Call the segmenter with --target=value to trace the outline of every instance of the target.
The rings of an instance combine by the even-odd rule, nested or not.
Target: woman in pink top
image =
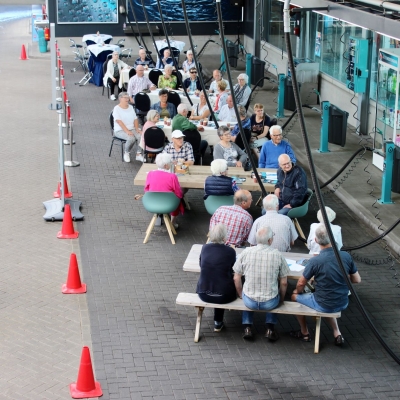
[[[170,173],[170,171],[172,156],[167,153],[162,153],[157,155],[155,162],[158,168],[158,170],[150,171],[147,176],[144,191],[163,192],[173,192],[178,198],[183,199],[183,193],[177,177],[174,173]],[[184,213],[184,206],[181,200],[177,209],[171,213],[171,221],[175,228],[178,228],[176,221],[177,216]]]
[[[148,128],[155,126],[159,121],[160,117],[159,113],[155,110],[150,110],[147,115],[146,118],[147,120],[145,124],[143,125],[141,138],[140,143],[140,148],[145,149],[144,137],[145,135],[144,134]],[[146,150],[152,150],[156,151],[161,149],[155,149],[148,146],[146,146]]]

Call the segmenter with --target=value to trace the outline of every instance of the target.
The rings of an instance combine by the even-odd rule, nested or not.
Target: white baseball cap
[[[178,130],[174,130],[171,135],[171,138],[178,138],[185,137],[185,135],[181,132],[183,131]]]

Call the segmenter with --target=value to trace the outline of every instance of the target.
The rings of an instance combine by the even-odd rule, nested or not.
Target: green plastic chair
[[[213,215],[216,210],[221,206],[229,206],[234,204],[233,200],[234,196],[233,195],[227,196],[221,196],[211,195],[207,197],[207,198],[204,202],[207,212],[211,215]]]
[[[169,213],[175,211],[179,205],[180,199],[172,192],[146,192],[142,198],[143,205],[145,209],[149,212],[154,214],[152,219],[146,231],[146,235],[143,244],[147,243],[149,239],[151,233],[153,229],[158,215],[163,215],[164,221],[168,231],[172,244],[175,244],[175,242],[173,234],[176,234],[175,228],[171,222],[169,217]]]
[[[311,189],[307,189],[307,197],[308,195],[306,202],[301,206],[293,208],[288,212],[287,216],[291,218],[300,236],[305,240],[306,240],[306,238],[302,230],[298,221],[298,218],[300,218],[306,215],[308,211],[309,205],[309,203],[313,195],[313,191]]]

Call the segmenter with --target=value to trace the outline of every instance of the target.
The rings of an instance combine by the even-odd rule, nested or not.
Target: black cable
[[[144,0],[141,0],[142,7],[144,14],[146,22],[147,27],[150,35],[156,52],[157,52],[157,48],[156,44],[151,28],[148,15],[145,4],[144,5]],[[150,53],[148,50],[146,54],[152,59],[152,60],[154,64],[154,61],[151,55],[151,51]]]
[[[183,87],[183,84],[181,76],[179,72],[179,67],[175,59],[170,43],[169,38],[163,16],[161,7],[160,0],[157,0],[157,3],[161,21],[166,39],[168,47],[172,56],[173,61],[175,69],[177,73],[176,75],[180,85]],[[184,90],[184,92],[191,106],[193,106],[193,103],[191,99],[186,90]],[[158,50],[157,48],[157,52],[158,54]]]
[[[219,125],[216,118],[215,114],[212,110],[212,106],[211,106],[205,86],[205,84],[201,73],[200,72],[199,64],[197,60],[196,52],[194,50],[193,52],[193,56],[198,74],[198,78],[204,94],[208,106],[212,117],[217,129],[219,128]],[[189,39],[191,48],[194,49],[194,45],[188,18],[186,9],[185,0],[181,0],[184,16],[187,32]]]
[[[140,33],[140,31],[136,15],[133,5],[132,0],[129,0],[129,4],[130,4],[133,16],[135,20],[136,26],[138,30],[139,35]],[[139,47],[143,47],[139,39],[138,39],[133,27],[132,23],[130,20],[128,21],[131,28],[133,34],[139,46]]]
[[[303,137],[304,146],[309,163],[310,171],[312,180],[315,190],[316,197],[331,244],[333,250],[337,261],[343,276],[353,296],[354,301],[365,320],[377,339],[390,356],[400,365],[400,358],[392,351],[378,331],[363,306],[356,292],[344,266],[332,232],[331,228],[325,208],[321,190],[318,184],[318,179],[316,174],[315,167],[306,129],[298,85],[291,45],[290,30],[290,0],[285,0],[283,21],[284,19],[284,34],[289,65],[292,72],[293,91],[297,110],[299,115],[301,132]]]
[[[257,170],[257,166],[251,154],[251,150],[244,133],[242,124],[237,105],[236,100],[234,95],[232,95],[232,99],[236,117],[237,119],[240,134],[244,145],[254,173],[261,190],[263,197],[267,196],[266,190],[262,182]],[[216,3],[218,15],[219,29],[221,37],[223,51],[225,60],[229,60],[224,35],[224,31],[222,16],[221,3],[220,5],[221,0],[216,0]],[[233,94],[234,87],[232,81],[229,62],[226,62],[226,66],[228,81]]]
[[[398,219],[395,223],[390,226],[387,230],[380,235],[373,239],[372,239],[369,241],[362,244],[350,247],[343,247],[342,250],[344,251],[348,251],[357,250],[370,245],[381,239],[391,232],[400,222],[400,219]]]

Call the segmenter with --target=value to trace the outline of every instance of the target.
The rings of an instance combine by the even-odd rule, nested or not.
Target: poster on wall
[[[321,55],[321,41],[322,37],[321,32],[316,31],[318,32],[316,32],[315,50],[315,56],[320,57]]]
[[[57,24],[72,24],[77,23],[81,24],[100,23],[118,23],[118,0],[57,0]]]

